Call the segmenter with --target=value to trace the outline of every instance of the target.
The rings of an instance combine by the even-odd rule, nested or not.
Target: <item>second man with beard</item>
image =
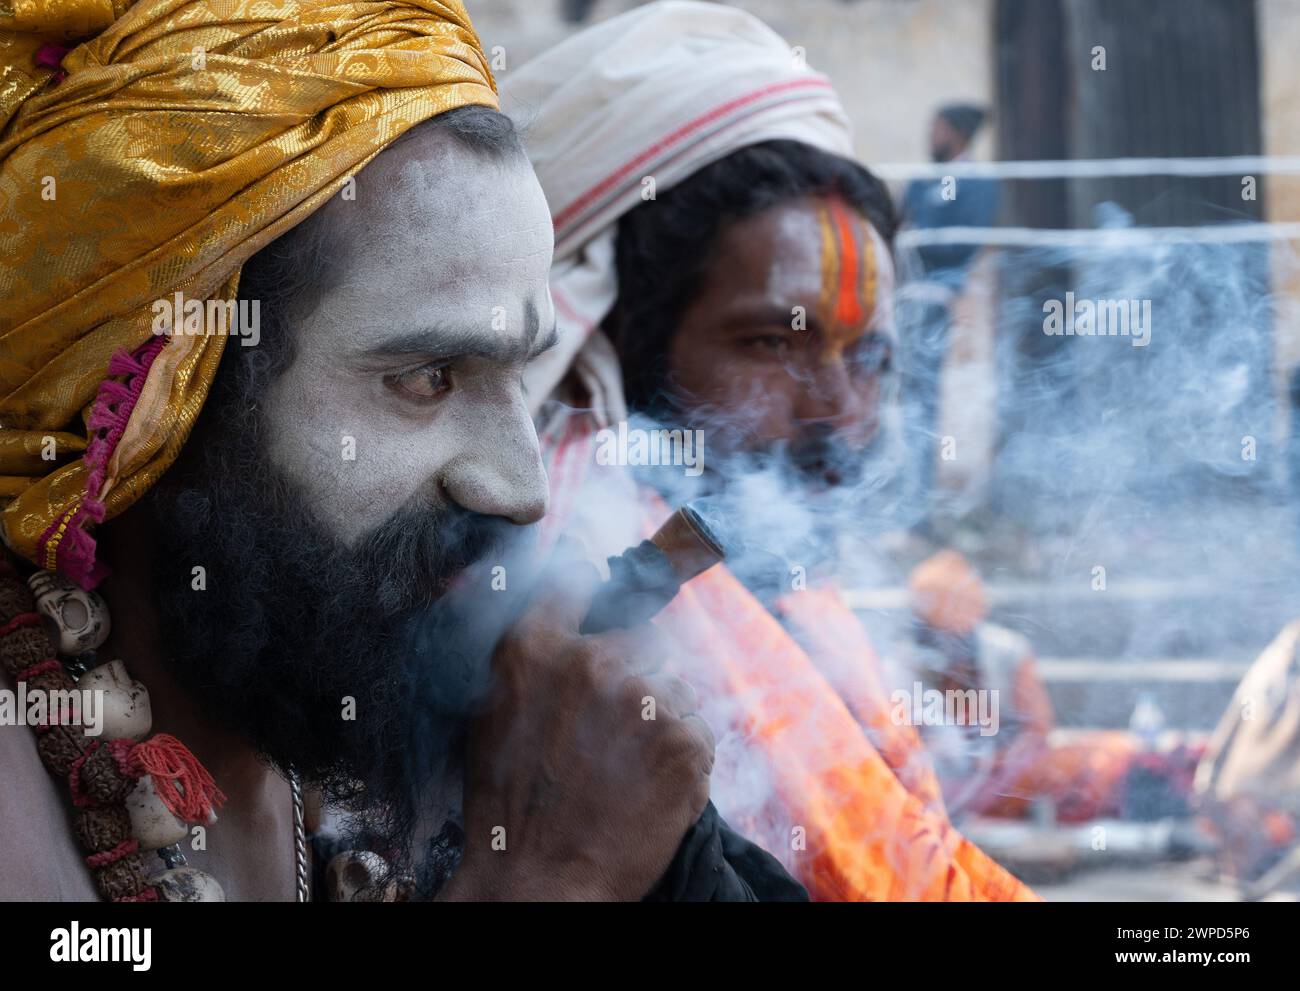
[[[654,622],[680,647],[673,668],[696,686],[719,742],[712,794],[723,815],[784,862],[817,900],[1032,900],[1033,893],[952,829],[933,770],[913,727],[895,722],[870,640],[835,588],[836,537],[888,484],[887,386],[893,345],[893,213],[883,184],[853,160],[848,121],[834,90],[787,43],[745,12],[715,4],[675,2],[650,4],[582,32],[510,74],[505,106],[520,125],[556,224],[556,256],[551,279],[560,343],[526,372],[530,402],[540,418],[553,504],[544,526],[582,535],[596,558],[647,537],[679,502],[693,497],[733,544],[727,563],[690,581]]]

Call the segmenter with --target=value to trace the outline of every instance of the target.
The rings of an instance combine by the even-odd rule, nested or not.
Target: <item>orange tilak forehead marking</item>
[[[873,310],[876,284],[876,272],[874,247],[869,236],[861,243],[855,213],[842,200],[834,199],[818,210],[822,239],[822,279],[821,310],[824,332],[828,345],[827,360],[838,360],[844,351],[859,335]]]
[[[862,321],[865,311],[859,296],[860,286],[858,279],[860,247],[858,243],[856,226],[849,211],[842,202],[836,200],[831,203],[831,213],[834,218],[841,259],[834,314],[835,323],[855,327]]]

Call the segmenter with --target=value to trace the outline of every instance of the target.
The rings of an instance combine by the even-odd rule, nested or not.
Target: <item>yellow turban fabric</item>
[[[211,306],[204,334],[155,335],[153,302],[175,298],[233,300],[242,262],[325,203],[378,152],[418,122],[463,105],[497,106],[496,91],[480,43],[459,0],[137,0],[0,0],[0,521],[7,546],[35,563],[92,586],[102,575],[87,527],[121,512],[142,495],[175,459],[206,397],[230,329]]]

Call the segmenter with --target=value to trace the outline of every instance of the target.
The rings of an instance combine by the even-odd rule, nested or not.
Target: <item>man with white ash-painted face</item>
[[[48,717],[39,726],[0,726],[0,899],[281,900],[316,898],[583,899],[802,897],[803,891],[763,852],[741,840],[705,816],[714,743],[687,684],[661,672],[672,646],[646,626],[591,636],[578,632],[599,577],[561,542],[539,566],[533,528],[547,510],[547,485],[520,377],[554,342],[551,218],[460,3],[420,0],[388,5],[283,6],[269,33],[266,3],[195,12],[180,32],[165,0],[122,1],[76,18],[56,10],[33,32],[5,31],[7,69],[0,193],[17,220],[0,233],[0,488],[6,555],[0,580],[0,659],[5,690],[103,692],[103,732]],[[53,127],[30,109],[35,98],[62,108]],[[193,57],[224,70],[171,71]],[[656,719],[641,718],[645,697],[657,700]]]

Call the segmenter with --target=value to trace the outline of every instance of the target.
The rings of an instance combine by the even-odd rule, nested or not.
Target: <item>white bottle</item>
[[[1147,751],[1155,750],[1160,736],[1165,728],[1165,717],[1152,692],[1140,692],[1129,721],[1129,728],[1142,742]]]

